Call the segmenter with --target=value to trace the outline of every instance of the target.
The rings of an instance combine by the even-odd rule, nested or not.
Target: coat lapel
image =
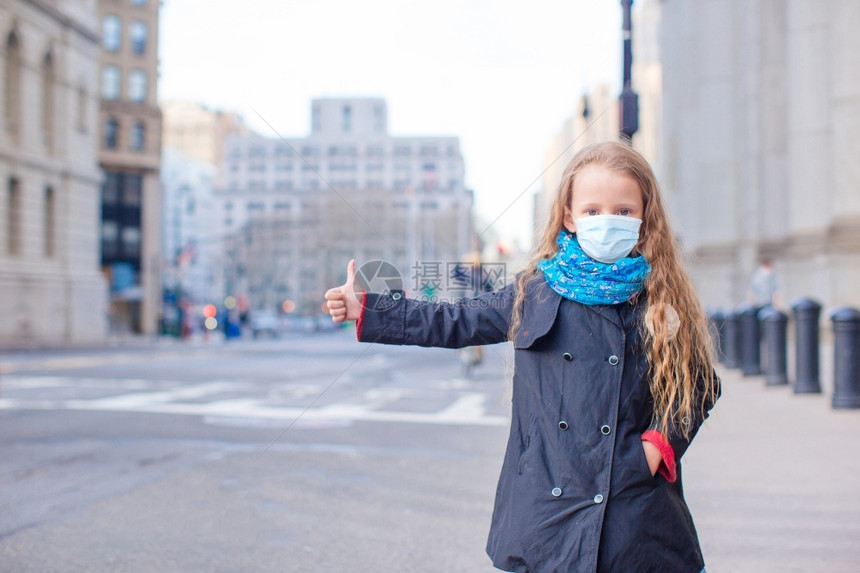
[[[554,324],[561,299],[561,296],[554,292],[541,274],[528,283],[520,327],[516,334],[514,348],[528,348],[539,338],[545,335]]]
[[[623,324],[619,316],[618,312],[614,309],[604,305],[584,305],[588,309],[613,323],[619,328],[624,329]]]
[[[527,294],[525,298],[521,324],[515,338],[514,348],[528,348],[539,338],[545,335],[550,329],[554,323],[561,300],[561,296],[556,293],[540,275],[530,282],[527,286]],[[597,314],[623,330],[624,326],[617,311],[609,306],[601,305],[582,305],[590,311]]]

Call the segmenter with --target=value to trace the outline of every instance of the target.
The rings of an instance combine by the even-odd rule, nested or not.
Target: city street
[[[111,349],[15,352],[0,353],[0,444],[0,569],[11,571],[126,571],[493,572],[483,551],[508,428],[505,346],[484,348],[484,362],[469,379],[461,375],[458,351],[356,344],[352,328],[335,332],[287,335],[283,340],[182,343],[175,341],[121,345]],[[828,394],[795,396],[789,388],[765,388],[761,377],[742,378],[737,371],[723,371],[724,395],[684,459],[685,487],[710,572],[856,571],[860,565],[860,411],[832,411]]]
[[[461,377],[458,351],[359,345],[352,329],[332,333],[294,334],[277,341],[244,341],[193,346],[176,343],[108,351],[6,354],[0,357],[2,368],[0,499],[0,570],[25,571],[492,571],[484,550],[495,486],[507,435],[503,346],[485,352],[486,361],[469,380]]]

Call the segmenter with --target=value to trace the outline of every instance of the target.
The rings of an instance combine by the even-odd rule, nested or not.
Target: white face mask
[[[575,219],[577,239],[584,252],[592,258],[603,263],[613,263],[626,256],[633,250],[639,239],[639,229],[643,220],[630,217],[611,215],[596,215]]]

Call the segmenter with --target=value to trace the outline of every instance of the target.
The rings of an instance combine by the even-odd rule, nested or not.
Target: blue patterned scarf
[[[610,305],[627,301],[642,289],[643,282],[652,269],[643,256],[623,258],[614,263],[603,263],[590,258],[581,248],[574,234],[561,230],[557,242],[559,249],[553,258],[539,261],[536,267],[543,272],[550,287],[561,296],[588,305]]]

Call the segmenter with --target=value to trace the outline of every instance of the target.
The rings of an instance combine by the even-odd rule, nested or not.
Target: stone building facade
[[[860,304],[860,163],[860,67],[857,56],[860,52],[860,3],[852,0],[704,0],[696,2],[665,0],[662,4],[662,47],[664,98],[664,144],[663,181],[677,216],[677,227],[705,303],[728,308],[746,301],[748,280],[761,258],[771,258],[781,279],[784,301],[807,295],[828,306]]]
[[[97,162],[98,102],[97,90],[99,38],[95,0],[49,3],[21,0],[0,3],[0,42],[2,46],[0,72],[0,217],[0,345],[78,343],[103,340],[106,332],[106,284],[98,268],[99,189],[101,180]]]

